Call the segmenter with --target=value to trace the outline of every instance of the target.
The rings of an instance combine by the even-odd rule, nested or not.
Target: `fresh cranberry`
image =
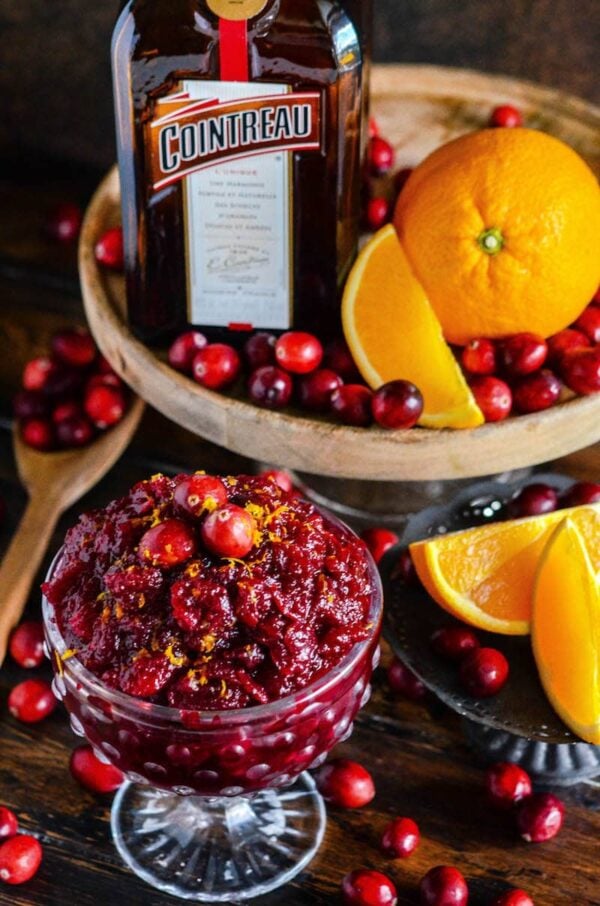
[[[79,368],[84,368],[92,365],[96,358],[97,350],[93,339],[87,330],[74,328],[56,333],[53,337],[51,343],[52,353],[65,364]]]
[[[507,891],[494,901],[493,906],[534,906],[534,902],[524,890],[516,889],[511,891]]]
[[[79,448],[87,445],[93,440],[95,433],[94,427],[86,417],[80,417],[60,421],[56,426],[56,438],[59,446],[64,449]]]
[[[328,369],[334,372],[340,376],[344,382],[355,382],[360,376],[358,370],[346,341],[342,338],[333,339],[325,348],[323,365]]]
[[[539,843],[548,841],[556,836],[562,827],[565,809],[561,800],[552,794],[542,793],[532,795],[523,802],[519,809],[517,816],[517,824],[520,835],[527,842]]]
[[[184,333],[175,339],[171,345],[168,352],[168,360],[171,367],[184,374],[191,375],[195,356],[202,349],[208,345],[207,339],[201,332],[192,330]]]
[[[202,526],[202,540],[209,551],[219,557],[240,559],[245,557],[253,547],[257,525],[252,515],[242,508],[233,504],[229,504],[211,513]]]
[[[363,807],[372,801],[375,795],[375,788],[373,780],[370,774],[361,764],[345,759],[338,759],[323,766],[316,774],[316,781],[319,791],[326,800],[336,806],[351,809]]]
[[[372,402],[373,394],[370,389],[362,385],[350,384],[340,387],[331,394],[331,410],[343,424],[359,427],[367,427],[372,424]]]
[[[10,638],[9,651],[12,658],[19,666],[29,669],[39,667],[44,659],[44,635],[42,622],[27,621],[20,624],[13,632]]]
[[[116,375],[116,373],[110,362],[100,352],[95,366],[98,374],[103,375]]]
[[[431,635],[431,644],[435,653],[449,661],[456,662],[460,662],[466,655],[480,647],[480,643],[476,635],[471,629],[461,626],[453,626],[439,629]]]
[[[309,333],[298,331],[291,331],[282,335],[277,341],[275,347],[275,354],[276,360],[280,367],[289,372],[296,374],[307,374],[319,368],[324,354],[322,345],[316,337]]]
[[[59,403],[52,409],[52,420],[55,425],[59,425],[62,422],[68,421],[72,419],[80,418],[84,415],[82,406],[76,400],[72,400]]]
[[[484,376],[492,375],[497,369],[497,353],[495,344],[490,340],[486,338],[477,338],[469,342],[462,351],[461,356],[461,362],[464,369],[470,374]]]
[[[241,362],[237,351],[228,344],[215,343],[210,344],[199,350],[194,358],[192,367],[194,380],[203,386],[213,390],[219,390],[230,386],[238,377],[241,367]]]
[[[48,404],[44,395],[38,391],[21,390],[17,392],[13,400],[13,412],[16,419],[21,420],[25,420],[33,418],[44,418],[48,413]]]
[[[369,549],[376,563],[380,562],[387,551],[399,542],[399,536],[393,531],[383,528],[374,527],[365,530],[361,533],[361,537]]]
[[[343,385],[343,380],[339,375],[329,369],[321,369],[300,378],[298,384],[298,401],[302,408],[311,411],[324,413],[330,410],[332,393]]]
[[[57,702],[48,683],[34,678],[23,682],[14,687],[8,696],[8,705],[10,713],[23,723],[36,723],[48,717],[57,706]]]
[[[384,175],[390,172],[394,165],[395,159],[395,152],[393,146],[387,141],[378,135],[370,140],[368,154],[371,173],[376,176]]]
[[[437,866],[429,871],[422,879],[419,886],[421,903],[425,906],[466,906],[469,898],[469,893],[466,881],[462,873],[452,866]]]
[[[356,870],[345,876],[342,882],[342,890],[343,902],[348,906],[394,906],[397,902],[397,889],[391,880],[380,872],[365,869],[363,870]]]
[[[406,167],[399,170],[396,174],[394,178],[394,186],[397,197],[400,195],[413,172],[413,168]]]
[[[113,372],[107,373],[98,373],[91,376],[86,384],[86,390],[89,390],[95,387],[109,387],[123,390],[124,386],[123,382],[117,374]]]
[[[18,831],[18,821],[15,814],[11,810],[6,807],[0,807],[0,842],[15,836]]]
[[[541,411],[549,408],[559,401],[561,391],[561,386],[560,382],[553,372],[547,369],[543,369],[520,380],[514,389],[514,401],[516,409],[520,412],[526,414]],[[600,373],[600,356],[599,358],[599,375]]]
[[[387,672],[387,677],[388,683],[392,692],[409,700],[415,702],[421,702],[427,697],[427,689],[421,680],[402,662],[395,657]]]
[[[585,334],[594,344],[600,344],[600,306],[596,305],[589,305],[576,321],[574,327]]]
[[[195,555],[197,548],[195,535],[191,526],[179,519],[167,519],[147,531],[141,538],[138,549],[139,560],[156,567],[169,568],[182,564]]]
[[[209,475],[197,474],[182,479],[177,485],[174,494],[174,500],[179,509],[184,513],[195,517],[199,517],[220,507],[227,503],[227,492],[223,483],[220,479]]]
[[[381,846],[384,853],[390,857],[395,858],[407,858],[416,850],[420,842],[420,832],[418,826],[412,819],[406,818],[397,818],[390,823],[386,828],[382,837]]]
[[[248,395],[253,402],[261,407],[271,409],[282,409],[290,402],[293,390],[293,383],[289,374],[278,366],[266,365],[255,370],[250,376],[248,383]]]
[[[364,213],[364,225],[365,229],[371,232],[376,232],[389,222],[391,215],[391,206],[387,199],[383,197],[373,197],[367,201]]]
[[[423,412],[424,404],[423,396],[418,388],[409,381],[395,380],[384,385],[375,392],[372,401],[372,410],[375,421],[381,426],[388,429],[410,429],[416,425]]]
[[[548,339],[547,343],[548,349],[548,363],[560,369],[562,358],[564,355],[576,349],[589,348],[591,344],[589,338],[579,330],[570,328],[561,331]]]
[[[44,394],[54,402],[64,401],[70,399],[79,394],[83,385],[86,375],[85,371],[79,368],[74,368],[63,363],[57,363],[56,369],[51,372],[48,376],[43,390]]]
[[[472,379],[470,386],[477,404],[484,416],[486,422],[497,422],[505,419],[510,415],[513,401],[512,391],[506,382],[498,378],[490,376],[480,376]]]
[[[68,202],[56,205],[50,212],[46,224],[46,231],[55,240],[66,244],[73,243],[78,237],[80,232],[82,221],[82,212],[80,208],[77,204]]]
[[[244,346],[244,357],[250,369],[254,370],[263,366],[275,364],[275,349],[276,339],[275,335],[270,333],[261,331],[256,333],[247,340]]]
[[[368,123],[368,135],[370,139],[377,137],[380,133],[378,124],[374,116],[370,116]]]
[[[569,388],[575,392],[584,395],[592,394],[600,391],[600,348],[594,348],[573,351],[564,355],[561,364],[561,374]]]
[[[121,786],[124,780],[124,775],[119,769],[110,764],[103,763],[98,759],[89,745],[82,745],[72,752],[69,764],[70,771],[75,780],[90,791],[103,794],[113,792]]]
[[[27,362],[24,369],[22,377],[22,385],[25,390],[34,391],[39,391],[45,389],[50,375],[56,372],[57,368],[57,364],[53,359],[48,356],[41,356]]]
[[[511,105],[500,105],[493,110],[490,119],[490,123],[491,127],[510,128],[519,127],[523,125],[523,117],[519,109]]]
[[[414,584],[418,579],[412,558],[408,549],[404,549],[400,554],[392,570],[391,577],[395,580],[399,580],[407,585]]]
[[[499,346],[500,356],[500,363],[505,372],[513,377],[525,376],[539,370],[547,360],[548,348],[544,338],[532,333],[521,333],[512,336],[503,341]]]
[[[42,859],[42,848],[38,840],[28,835],[17,835],[0,845],[0,880],[11,885],[20,885],[32,879],[39,869]]]
[[[287,472],[279,470],[268,470],[260,474],[265,478],[270,479],[276,483],[280,489],[287,493],[291,493],[293,490],[293,484],[291,476]]]
[[[509,672],[509,665],[504,655],[498,650],[491,648],[478,648],[466,655],[460,666],[460,677],[464,687],[469,694],[477,698],[485,698],[493,696],[500,692],[508,680]]]
[[[51,423],[48,419],[41,419],[34,418],[24,421],[21,425],[21,435],[24,442],[30,447],[39,451],[47,452],[53,449],[55,445],[55,439],[53,427]]]
[[[531,780],[527,772],[517,765],[512,763],[498,763],[488,769],[486,777],[486,785],[489,796],[493,804],[501,808],[510,808],[532,794],[532,785]]]
[[[569,507],[600,503],[600,483],[588,482],[578,482],[571,487],[564,496],[562,502],[562,506]]]
[[[541,483],[534,483],[524,487],[511,501],[508,508],[511,518],[518,518],[541,515],[555,511],[558,507],[558,494],[551,486]]]
[[[102,266],[110,270],[119,271],[123,270],[124,264],[124,257],[123,234],[121,227],[108,229],[98,241],[95,247],[95,256],[98,263]]]
[[[124,395],[120,389],[103,384],[102,385],[90,386],[86,391],[84,402],[85,413],[96,427],[102,430],[109,428],[122,420],[126,410],[126,401]]]

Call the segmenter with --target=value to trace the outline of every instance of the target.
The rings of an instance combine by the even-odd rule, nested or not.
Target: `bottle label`
[[[268,0],[207,0],[207,5],[212,12],[219,17],[235,21],[247,20],[261,13],[267,5]]]
[[[149,124],[149,167],[155,192],[183,180],[184,225],[188,276],[188,315],[191,323],[205,326],[286,329],[291,326],[293,311],[293,220],[292,159],[294,151],[318,151],[322,148],[321,99],[319,92],[291,93],[289,85],[192,80],[182,82],[181,91],[158,102],[155,119]]]

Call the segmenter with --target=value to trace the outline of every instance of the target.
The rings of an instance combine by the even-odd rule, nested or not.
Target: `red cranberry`
[[[276,360],[280,367],[289,372],[296,374],[307,374],[317,369],[320,365],[323,358],[323,347],[319,340],[312,334],[299,331],[291,331],[282,335],[277,341],[275,347],[275,354]]]
[[[526,414],[540,411],[550,408],[560,399],[561,385],[557,377],[547,368],[520,380],[514,389],[514,401],[516,409],[520,412]],[[600,356],[599,358],[599,376],[600,374]]]
[[[123,390],[124,386],[123,382],[117,374],[113,372],[107,373],[100,373],[92,375],[87,382],[86,387],[87,390],[100,386],[106,387],[110,387]]]
[[[372,402],[373,394],[370,389],[362,385],[349,384],[341,387],[334,391],[331,396],[331,409],[338,419],[345,424],[360,427],[368,427],[372,422]]]
[[[449,866],[437,866],[429,871],[422,879],[419,887],[422,906],[466,906],[469,898],[469,891],[464,876],[456,868]]]
[[[368,122],[368,135],[370,139],[377,137],[380,133],[378,124],[375,118],[371,115]]]
[[[199,350],[194,358],[192,367],[194,380],[203,386],[213,390],[219,390],[230,386],[238,377],[241,367],[241,362],[237,351],[228,344],[215,343],[210,344]]]
[[[568,507],[593,504],[594,503],[600,503],[600,483],[586,482],[578,482],[571,487],[564,496],[562,502],[563,506]]]
[[[28,419],[21,424],[21,435],[24,442],[30,447],[39,451],[47,452],[53,449],[55,445],[55,439],[53,427],[51,423],[48,419]]]
[[[452,662],[460,662],[466,655],[480,647],[480,643],[476,635],[471,629],[461,626],[454,626],[438,629],[431,637],[431,645],[436,654]]]
[[[181,511],[192,516],[199,517],[220,507],[224,506],[227,502],[227,492],[223,483],[220,479],[210,475],[196,474],[183,479],[177,484],[174,494],[174,501]]]
[[[509,674],[509,665],[504,655],[498,650],[491,648],[478,648],[466,655],[460,666],[460,677],[464,687],[469,694],[477,698],[486,698],[498,694],[507,682]]]
[[[346,342],[343,338],[338,338],[330,342],[325,348],[323,365],[328,369],[338,374],[344,382],[355,382],[360,376],[358,370],[348,346]]]
[[[547,343],[548,347],[548,362],[552,365],[560,368],[562,357],[567,353],[576,349],[589,348],[591,344],[589,339],[585,334],[578,330],[572,329],[566,329],[556,334],[548,339]]]
[[[365,229],[371,232],[376,232],[388,223],[391,216],[391,206],[387,199],[383,197],[373,197],[367,201],[364,213],[364,225]]]
[[[369,165],[372,174],[376,176],[385,175],[393,168],[395,160],[395,151],[391,144],[383,138],[377,136],[372,138],[369,144]]]
[[[345,759],[338,759],[323,766],[316,774],[316,781],[319,791],[327,801],[338,807],[352,809],[363,807],[372,801],[375,795],[375,786],[371,775],[361,764]]]
[[[34,678],[23,682],[14,687],[8,696],[8,707],[12,716],[25,723],[36,723],[48,717],[57,706],[57,702],[48,683]]]
[[[392,531],[384,528],[373,527],[365,530],[361,533],[361,537],[367,546],[376,563],[380,562],[387,551],[399,542],[399,536]]]
[[[95,367],[97,371],[100,375],[117,375],[113,368],[109,361],[100,353]]]
[[[124,257],[123,234],[121,227],[116,227],[106,231],[98,241],[95,247],[95,256],[98,263],[102,266],[110,270],[119,271],[123,270],[124,264]]]
[[[517,816],[517,824],[520,835],[527,842],[539,843],[548,841],[556,836],[562,827],[565,809],[561,800],[552,794],[543,793],[532,795],[523,802],[519,809]]]
[[[140,560],[157,567],[170,568],[181,564],[193,557],[197,549],[195,534],[191,526],[179,519],[168,519],[149,529],[142,537],[138,547],[138,555]]]
[[[56,438],[59,446],[64,449],[79,448],[87,445],[93,440],[95,433],[94,428],[90,421],[84,417],[61,420],[56,427]]]
[[[556,491],[548,485],[541,483],[534,483],[523,488],[509,504],[509,515],[513,518],[518,518],[542,515],[546,513],[554,512],[558,507],[558,495]]]
[[[499,105],[492,112],[490,120],[491,127],[512,128],[523,126],[523,117],[519,109],[511,105]]]
[[[44,418],[48,412],[48,405],[45,397],[40,391],[34,391],[22,390],[17,392],[13,400],[13,410],[15,418],[19,420],[25,420],[33,418]]]
[[[399,196],[409,179],[413,171],[413,168],[406,167],[399,170],[396,174],[394,178],[394,185],[395,191],[397,196]]]
[[[72,752],[69,764],[70,771],[75,780],[90,791],[103,794],[113,792],[121,786],[124,780],[124,775],[120,770],[112,765],[103,763],[98,759],[89,745],[82,745]]]
[[[471,341],[463,348],[461,355],[461,362],[464,369],[470,374],[483,376],[492,375],[497,369],[496,345],[490,340],[485,338],[479,338]]]
[[[325,413],[330,410],[332,393],[343,385],[343,380],[339,375],[328,369],[321,369],[299,378],[298,387],[298,399],[300,406],[306,410]]]
[[[534,906],[534,902],[524,890],[516,889],[511,891],[507,891],[494,901],[493,906]]]
[[[584,395],[592,394],[600,391],[600,348],[594,348],[573,351],[564,355],[561,362],[561,373],[568,387],[575,392]]]
[[[372,400],[372,410],[375,421],[381,426],[388,429],[410,429],[416,425],[423,412],[424,402],[421,392],[415,385],[408,381],[396,380],[385,384],[376,391]]]
[[[69,244],[77,240],[80,232],[82,221],[82,212],[79,206],[74,203],[62,203],[54,207],[49,214],[46,225],[46,229],[49,235],[58,242]]]
[[[387,672],[387,677],[388,683],[392,692],[409,700],[415,702],[421,702],[427,697],[427,689],[421,680],[404,664],[397,658],[394,659]]]
[[[269,470],[262,473],[262,475],[265,479],[269,479],[275,482],[284,492],[289,493],[293,492],[293,484],[291,476],[286,472],[278,470]]]
[[[0,842],[15,836],[18,831],[18,822],[14,813],[6,807],[0,807]]]
[[[366,870],[356,870],[345,876],[342,882],[342,891],[343,901],[346,906],[394,906],[397,902],[397,891],[395,886],[389,878],[378,871]]]
[[[600,344],[600,306],[596,305],[589,305],[580,316],[575,323],[575,328],[582,332],[595,344]]]
[[[381,845],[384,853],[390,857],[395,858],[407,858],[416,850],[420,842],[420,832],[418,826],[412,819],[406,818],[397,818],[390,823],[385,830],[381,841]]]
[[[202,540],[209,551],[219,557],[240,559],[245,557],[253,547],[257,525],[252,515],[240,507],[230,504],[211,513],[202,526]]]
[[[244,346],[244,357],[249,367],[254,370],[263,366],[275,364],[275,347],[276,339],[275,335],[267,332],[258,332],[247,340]]]
[[[532,333],[520,333],[506,339],[500,345],[500,362],[507,374],[514,377],[527,375],[539,370],[545,362],[548,354],[548,348],[544,338]]]
[[[484,416],[486,422],[497,422],[505,419],[510,415],[513,400],[511,388],[501,379],[489,376],[476,377],[471,381],[470,386],[477,404]]]
[[[20,885],[32,879],[39,869],[42,859],[42,848],[38,840],[28,835],[17,835],[3,843],[0,847],[0,880],[11,885]]]
[[[48,356],[43,356],[30,360],[25,366],[22,377],[22,385],[25,390],[34,391],[45,390],[49,376],[55,373],[57,369],[57,365],[55,361]]]
[[[122,420],[126,410],[126,402],[122,390],[103,384],[89,387],[86,391],[84,402],[85,413],[97,428],[104,430],[116,424]]]
[[[194,359],[199,350],[203,349],[208,343],[206,337],[200,331],[189,331],[176,338],[169,348],[168,359],[170,366],[176,370],[187,375],[191,375],[193,366]]]
[[[9,651],[12,658],[19,666],[29,669],[39,667],[44,659],[44,635],[42,622],[27,621],[20,624],[13,632],[10,638]]]
[[[68,421],[72,419],[81,418],[83,415],[83,410],[80,404],[73,400],[58,403],[53,409],[52,414],[52,420],[55,425],[59,425],[61,422]]]
[[[56,369],[48,375],[43,392],[55,402],[69,399],[77,395],[81,390],[85,377],[85,373],[82,369],[74,368],[63,363],[58,363]]]
[[[493,804],[501,808],[510,808],[532,794],[532,785],[531,780],[527,772],[517,765],[512,763],[498,763],[488,769],[486,777],[486,785],[489,796]]]
[[[293,390],[293,383],[289,374],[280,368],[270,365],[266,365],[254,371],[248,381],[248,395],[254,403],[264,408],[273,409],[282,409],[290,402]]]
[[[53,336],[51,343],[52,352],[56,357],[69,366],[80,368],[84,368],[92,365],[96,358],[97,350],[93,339],[87,330],[74,328],[74,329],[60,331]]]

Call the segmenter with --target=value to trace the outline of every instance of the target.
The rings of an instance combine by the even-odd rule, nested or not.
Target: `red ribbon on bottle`
[[[219,23],[220,53],[220,76],[223,81],[249,82],[249,60],[248,27],[247,20],[235,21],[228,19],[220,18]]]

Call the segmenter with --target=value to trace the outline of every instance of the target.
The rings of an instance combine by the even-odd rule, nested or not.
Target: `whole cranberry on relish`
[[[275,701],[306,687],[340,663],[355,645],[373,634],[369,619],[374,590],[372,566],[365,544],[342,525],[329,520],[310,503],[285,491],[273,480],[265,476],[211,478],[214,509],[181,506],[189,498],[190,476],[169,477],[158,475],[136,485],[125,497],[83,516],[67,534],[60,561],[43,590],[55,610],[58,627],[70,651],[90,671],[110,687],[153,702],[187,710],[219,710],[244,708]],[[210,552],[203,540],[205,522],[221,507],[243,509],[255,524],[252,548],[244,557],[222,557]],[[222,493],[214,494],[214,482],[221,482]]]

